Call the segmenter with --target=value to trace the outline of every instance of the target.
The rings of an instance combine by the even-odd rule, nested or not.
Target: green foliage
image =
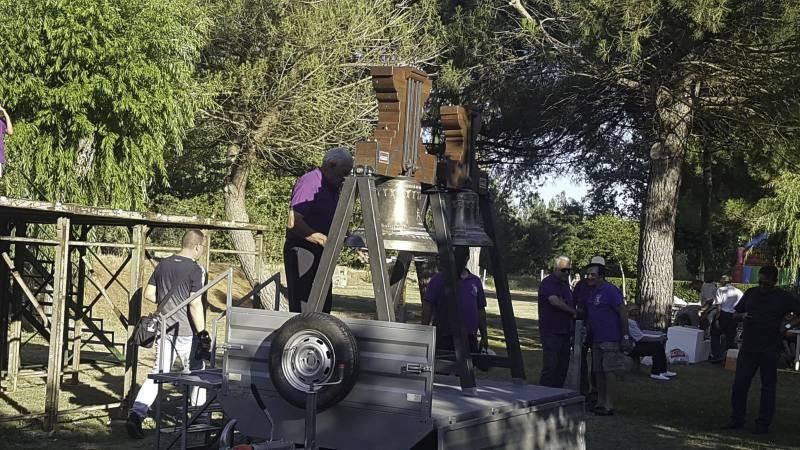
[[[281,260],[286,226],[287,210],[295,177],[280,177],[268,174],[261,174],[251,180],[251,194],[247,199],[247,206],[253,223],[266,225],[269,229],[264,235],[264,252],[266,260],[274,262]],[[153,201],[153,207],[156,212],[164,213],[225,219],[224,202],[221,189],[214,192],[200,193],[181,198],[170,194],[161,194]],[[180,230],[174,232],[167,230],[153,236],[155,240],[160,239],[166,246],[170,242],[176,242],[180,237]],[[212,241],[215,248],[230,248],[231,244],[227,233],[214,233]]]
[[[700,294],[697,288],[692,281],[673,281],[673,296],[682,299],[687,302],[692,303],[700,302]],[[633,303],[633,297],[637,287],[637,278],[626,278],[625,283],[628,296],[627,301]],[[622,291],[622,278],[612,277],[606,277],[607,281],[616,286]],[[743,292],[751,288],[757,286],[752,284],[746,284],[734,283],[732,284]]]
[[[0,97],[15,121],[15,135],[8,142],[9,171],[5,191],[9,195],[42,196],[49,199],[137,209],[143,206],[147,197],[147,188],[154,175],[163,173],[165,151],[180,151],[184,132],[207,99],[194,78],[194,67],[205,39],[208,23],[204,9],[197,0],[144,0],[133,2],[122,0],[20,0],[0,11]]]
[[[374,65],[397,64],[423,64],[431,62],[438,53],[438,20],[433,0],[399,4],[386,0],[347,0],[307,2],[236,0],[232,2],[217,0],[210,2],[215,22],[209,45],[203,50],[202,75],[217,94],[218,108],[206,114],[203,122],[205,145],[216,144],[218,150],[234,145],[244,148],[255,147],[259,164],[266,170],[279,170],[297,175],[319,162],[323,151],[334,145],[350,145],[369,136],[376,113],[376,101],[367,68]]]
[[[748,216],[748,222],[753,235],[765,231],[772,234],[784,244],[779,247],[782,251],[782,266],[787,268],[790,272],[797,273],[800,268],[800,222],[798,218],[800,214],[800,174],[788,173],[782,174],[768,186],[774,191],[770,196],[766,197],[759,201],[754,209]]]
[[[608,268],[612,270],[621,265],[626,275],[635,273],[638,254],[639,240],[639,222],[634,220],[620,218],[614,216],[602,215],[586,219],[579,225],[577,233],[568,240],[563,247],[564,253],[573,258],[576,266],[583,266],[595,255],[605,256]]]
[[[580,204],[568,201],[563,195],[547,204],[535,193],[521,197],[518,205],[511,205],[511,192],[497,192],[495,196],[496,200],[498,228],[497,232],[500,255],[505,255],[505,271],[518,274],[538,274],[540,269],[551,267],[552,258],[558,253],[566,242],[574,235],[581,220],[583,212]],[[484,259],[481,264],[488,268],[488,260]]]

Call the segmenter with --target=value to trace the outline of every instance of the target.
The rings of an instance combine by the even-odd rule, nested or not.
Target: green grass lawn
[[[770,435],[756,437],[746,431],[734,433],[720,431],[719,427],[725,423],[730,410],[729,401],[733,373],[709,364],[673,368],[679,375],[671,382],[659,382],[649,379],[646,365],[636,373],[626,373],[618,384],[619,390],[615,407],[616,415],[612,417],[587,416],[587,442],[590,449],[716,449],[800,448],[800,374],[785,370],[779,374],[777,415]],[[96,413],[64,418],[65,422],[57,434],[49,438],[42,433],[40,424],[35,422],[0,422],[0,448],[144,449],[152,447],[152,438],[131,442],[118,422],[109,426],[108,414]],[[526,374],[529,382],[537,382],[541,363],[535,295],[528,291],[515,291],[512,296],[525,360]],[[370,301],[371,290],[360,286],[335,290],[337,315],[371,318],[374,314],[374,303]],[[490,291],[488,313],[492,347],[502,354],[502,334],[498,309]],[[43,395],[44,386],[30,388],[29,394],[0,395],[0,415],[15,410],[15,405],[25,401],[19,395]],[[419,296],[415,285],[409,284],[407,294],[407,303],[410,322],[418,321],[420,314]],[[757,410],[759,383],[756,379],[752,388],[748,423],[750,426]],[[64,399],[65,407],[75,406],[83,394],[67,389]],[[97,376],[97,383],[86,394],[103,389],[101,383],[108,383],[108,376]],[[506,370],[493,369],[487,376],[501,378],[510,376]]]

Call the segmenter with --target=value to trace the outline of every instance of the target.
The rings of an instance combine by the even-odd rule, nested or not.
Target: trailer
[[[316,411],[308,411],[286,392],[286,384],[272,379],[281,371],[296,381],[329,374],[336,361],[334,338],[327,340],[311,326],[307,331],[295,329],[292,340],[281,351],[273,352],[277,333],[296,313],[250,309],[231,306],[227,312],[220,400],[226,417],[236,420],[237,439],[268,440],[308,445],[308,424],[311,419],[315,430],[312,443],[320,448],[343,449],[487,449],[491,448],[560,449],[585,449],[584,400],[574,391],[531,385],[519,382],[481,379],[471,395],[464,395],[457,377],[437,374],[435,366],[435,328],[422,325],[358,319],[343,319],[356,340],[358,376],[343,398],[320,406]],[[293,356],[276,359],[275,354]],[[259,401],[266,406],[266,411],[259,406]]]

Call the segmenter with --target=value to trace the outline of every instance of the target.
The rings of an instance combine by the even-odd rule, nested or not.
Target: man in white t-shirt
[[[719,320],[719,327],[725,336],[725,350],[735,348],[735,339],[737,327],[737,322],[732,318],[735,311],[735,307],[743,295],[742,291],[731,284],[731,280],[729,276],[723,275],[720,281],[721,286],[717,289],[715,297],[714,303],[720,307]]]

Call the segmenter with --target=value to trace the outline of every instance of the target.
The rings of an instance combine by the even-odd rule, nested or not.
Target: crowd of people
[[[637,320],[640,313],[639,306],[627,306],[619,289],[605,279],[606,269],[603,257],[594,257],[583,270],[584,277],[571,278],[572,267],[570,259],[564,255],[554,259],[552,273],[542,280],[538,293],[538,305],[542,354],[541,385],[560,388],[564,386],[569,368],[570,352],[582,350],[580,390],[586,395],[590,410],[598,416],[614,415],[613,403],[617,373],[628,369],[632,360],[647,356],[652,358],[650,378],[666,382],[678,374],[669,370],[666,354],[666,337],[663,333],[643,331]],[[783,341],[783,331],[800,323],[800,300],[776,286],[779,271],[774,267],[763,267],[759,275],[759,285],[743,293],[731,283],[730,276],[721,277],[719,287],[708,281],[699,289],[702,303],[700,313],[709,325],[712,351],[711,362],[720,362],[726,351],[737,347],[737,334],[741,324],[741,340],[731,394],[731,420],[723,429],[740,429],[744,427],[748,390],[757,371],[761,376],[761,402],[754,432],[761,435],[768,432],[776,407],[777,367]],[[575,342],[575,326],[582,323],[585,328],[583,342]],[[787,323],[785,319],[790,315],[795,318]]]

